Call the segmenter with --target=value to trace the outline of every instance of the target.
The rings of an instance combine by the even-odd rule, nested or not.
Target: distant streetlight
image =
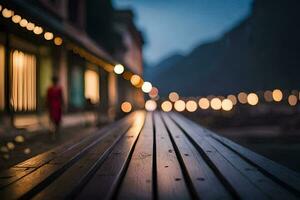
[[[116,66],[115,64],[114,71],[116,74],[122,74],[124,71],[124,66],[120,64],[117,64]]]

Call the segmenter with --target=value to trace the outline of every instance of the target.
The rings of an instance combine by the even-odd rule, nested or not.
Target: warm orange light
[[[192,100],[188,100],[190,101],[187,101],[186,106],[186,110],[190,112],[195,112],[197,110],[197,106],[198,107],[196,102]]]
[[[298,99],[296,95],[289,95],[288,100],[289,105],[292,106],[296,106]]]
[[[205,110],[209,108],[210,104],[208,99],[206,98],[201,98],[198,103],[200,108]]]
[[[157,107],[157,103],[153,100],[147,100],[145,104],[145,109],[148,111],[155,111]]]
[[[222,103],[221,106],[224,111],[228,111],[232,110],[233,106],[233,104],[231,100],[229,99],[224,99],[223,101],[222,99]]]
[[[158,95],[158,89],[156,87],[152,87],[152,89],[149,94],[150,98],[154,98],[153,99],[157,97]]]
[[[21,20],[22,19],[21,16],[17,15],[15,15],[12,17],[12,21],[15,23],[19,23]]]
[[[268,90],[264,92],[264,98],[266,102],[272,102],[273,101],[272,92],[273,91]]]
[[[54,41],[55,45],[59,46],[62,45],[63,41],[62,38],[58,37],[55,37]]]
[[[237,97],[236,99],[235,95],[228,95],[227,98],[228,99],[232,102],[233,105],[236,105],[237,103]]]
[[[36,26],[33,31],[36,35],[38,35],[42,33],[43,31],[43,29],[41,27],[37,26]]]
[[[138,75],[133,75],[130,80],[132,85],[136,86],[140,84],[141,80],[141,77]]]
[[[179,112],[181,112],[185,110],[185,102],[182,100],[177,100],[174,105],[175,110]]]
[[[131,103],[127,102],[123,102],[121,105],[121,110],[126,113],[128,113],[132,110],[132,106]]]
[[[142,91],[145,93],[149,93],[152,89],[152,84],[149,82],[144,82],[142,86]]]
[[[45,32],[44,37],[46,40],[52,40],[54,36],[53,33],[49,32]]]
[[[116,66],[115,64],[114,71],[116,74],[122,74],[124,71],[124,66],[120,64],[117,64]]]
[[[161,109],[165,112],[170,112],[171,111],[173,106],[171,102],[169,101],[164,101],[161,105]]]
[[[0,12],[2,9],[2,5],[0,5]]]
[[[222,103],[220,99],[218,98],[213,98],[210,103],[210,105],[212,108],[212,109],[216,110],[220,110],[222,106]]]
[[[4,8],[2,12],[3,17],[8,18],[12,17],[14,13],[13,11],[6,8]]]
[[[22,19],[19,24],[20,24],[21,27],[26,27],[28,23],[29,22],[25,19]]]
[[[85,97],[86,99],[90,99],[93,104],[99,103],[100,96],[99,93],[99,77],[98,73],[92,70],[86,70],[84,75],[85,87]]]
[[[241,104],[246,104],[247,102],[247,94],[244,92],[242,92],[238,94],[238,99]]]
[[[175,101],[179,100],[179,94],[175,92],[171,92],[169,95],[169,98],[171,102],[177,102]]]
[[[35,24],[30,22],[29,22],[26,27],[28,31],[29,30],[30,31],[34,30],[35,26]]]
[[[273,92],[272,94],[274,101],[279,102],[283,99],[283,94],[281,90],[277,89],[273,90]]]
[[[249,95],[248,93],[247,100],[250,105],[254,105],[253,106],[258,104],[259,100],[258,96],[254,93],[250,93]]]

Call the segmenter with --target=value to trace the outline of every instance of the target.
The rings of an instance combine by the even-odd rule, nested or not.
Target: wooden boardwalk
[[[300,177],[298,173],[294,172],[231,141],[215,134],[203,128],[178,114],[157,112],[149,113],[139,111],[131,114],[123,119],[104,128],[81,141],[72,141],[62,146],[29,159],[5,171],[0,172],[0,199],[121,199],[259,199],[300,199]]]

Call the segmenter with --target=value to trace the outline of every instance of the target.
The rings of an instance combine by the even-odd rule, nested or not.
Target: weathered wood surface
[[[34,157],[0,173],[0,199],[150,199],[300,199],[300,175],[223,137],[216,134],[175,113],[163,113],[159,112],[149,113],[138,111],[102,129],[82,140],[72,141],[64,145]]]

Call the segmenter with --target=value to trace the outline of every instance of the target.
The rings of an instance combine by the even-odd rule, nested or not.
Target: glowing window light
[[[273,91],[268,90],[264,92],[264,98],[266,102],[272,102],[273,101],[272,92]]]
[[[0,110],[4,110],[5,106],[5,50],[4,46],[0,44]]]
[[[152,98],[156,98],[158,95],[158,89],[156,87],[152,87],[152,89],[149,94],[149,97]]]
[[[45,32],[44,37],[46,40],[52,40],[54,36],[53,33],[49,32]]]
[[[16,111],[32,111],[36,109],[36,57],[33,55],[24,53],[20,51],[16,50],[12,52],[12,61],[10,66],[12,74],[11,76],[12,82],[10,94],[10,101],[12,108]]]
[[[138,75],[133,75],[130,80],[131,84],[135,86],[139,85],[139,84],[141,81],[141,77]]]
[[[15,15],[12,17],[12,21],[17,24],[22,20],[21,16],[17,15]]]
[[[298,99],[296,95],[289,95],[288,100],[289,105],[292,106],[296,106]]]
[[[145,104],[145,109],[148,111],[155,111],[157,107],[157,103],[153,100],[147,100]]]
[[[171,102],[169,101],[164,101],[161,105],[161,109],[165,112],[170,112],[171,111],[173,106]]]
[[[179,100],[179,94],[175,92],[171,92],[169,95],[169,100],[172,102],[177,102],[175,101]]]
[[[37,26],[36,26],[33,31],[36,35],[40,35],[43,31],[43,29],[41,27]]]
[[[62,45],[63,41],[62,38],[58,37],[55,37],[54,42],[54,44],[58,46]]]
[[[281,90],[277,89],[276,89],[274,90],[273,90],[272,94],[274,101],[279,102],[283,99],[283,94]]]
[[[132,110],[132,106],[131,103],[127,102],[123,102],[121,105],[121,109],[124,113],[128,113]]]
[[[223,102],[222,103],[221,106],[224,111],[228,111],[232,110],[233,106],[233,102],[229,99],[225,99],[221,101]]]
[[[246,104],[247,102],[247,94],[244,92],[242,92],[238,94],[238,99],[241,104]]]
[[[29,30],[30,31],[34,30],[35,26],[35,24],[30,22],[29,22],[26,27],[28,31]]]
[[[228,94],[227,99],[231,100],[232,104],[235,105],[237,104],[237,99],[235,95],[229,95]]]
[[[19,24],[20,24],[21,27],[26,27],[28,23],[29,22],[25,19],[22,19]]]
[[[205,110],[209,108],[210,106],[209,100],[206,98],[200,98],[199,102],[198,103],[200,108]]]
[[[2,12],[3,17],[8,18],[12,17],[14,13],[13,11],[6,8],[4,8]]]
[[[192,100],[188,100],[190,101],[187,101],[186,106],[186,110],[190,112],[195,112],[197,110],[197,106],[198,107],[196,102]]]
[[[152,90],[152,84],[149,82],[144,82],[142,86],[142,90],[143,92],[148,93]]]
[[[258,96],[256,96],[258,95],[254,93],[250,93],[249,95],[248,93],[247,100],[250,105],[254,105],[253,106],[258,104],[259,100]]]
[[[185,110],[185,102],[182,100],[177,100],[174,105],[175,110],[179,112],[181,112]]]
[[[86,70],[84,75],[85,81],[85,97],[86,99],[90,99],[93,104],[99,103],[100,98],[99,91],[100,89],[99,84],[99,77],[98,73],[92,70]]]
[[[210,103],[210,105],[212,108],[212,109],[216,110],[220,110],[222,107],[222,103],[220,99],[218,98],[213,98]]]
[[[124,66],[120,64],[117,64],[116,66],[115,64],[114,71],[116,74],[122,74],[124,71]]]

